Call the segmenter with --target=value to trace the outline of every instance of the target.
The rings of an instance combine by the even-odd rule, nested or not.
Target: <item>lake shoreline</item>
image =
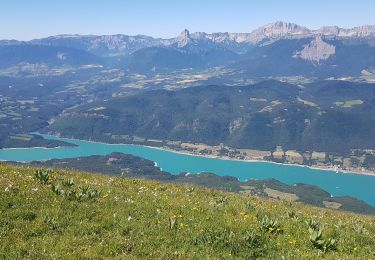
[[[229,161],[233,161],[255,163],[268,163],[287,166],[305,167],[314,170],[322,170],[331,172],[335,172],[337,170],[333,167],[317,166],[312,166],[300,164],[282,163],[264,160],[254,159],[237,159],[228,157],[212,155],[205,155],[192,153],[188,151],[183,151],[177,150],[167,147],[160,147],[147,145],[133,144],[119,144],[107,143],[98,141],[86,140],[82,139],[70,138],[61,137],[57,135],[53,135],[36,133],[44,137],[59,138],[65,140],[69,143],[69,140],[84,141],[94,143],[114,146],[123,145],[138,146],[147,147],[152,149],[156,149],[169,152],[174,153],[192,156],[206,158],[216,159]],[[375,172],[370,171],[352,170],[344,170],[340,169],[336,174],[348,174],[363,175],[375,177]],[[55,148],[39,147],[33,147],[40,149],[48,149],[69,148],[69,147],[60,146]],[[1,150],[27,149],[31,147],[27,147],[25,148],[6,148]],[[70,148],[74,148],[74,146],[70,147]]]
[[[322,170],[326,171],[335,172],[335,169],[330,167],[311,166],[307,165],[300,164],[282,163],[264,160],[254,159],[236,159],[227,157],[210,155],[200,155],[192,153],[190,153],[187,151],[180,151],[168,148],[162,147],[149,146],[143,145],[131,144],[129,145],[141,146],[164,151],[186,155],[194,156],[199,157],[215,159],[233,161],[245,162],[254,163],[268,163],[287,166],[292,166],[303,167],[308,168],[314,170]],[[371,176],[375,177],[375,172],[367,171],[360,171],[342,170],[338,170],[338,174],[351,174],[362,175]],[[103,144],[107,144],[105,143],[100,143]]]

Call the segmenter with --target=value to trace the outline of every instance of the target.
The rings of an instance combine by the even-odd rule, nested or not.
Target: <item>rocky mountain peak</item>
[[[375,37],[375,26],[373,25],[363,25],[365,26],[361,26],[348,29],[337,27],[339,26],[327,26],[323,27],[316,31],[313,32],[316,34],[327,36],[342,37],[347,38],[351,37],[354,38],[358,38]]]
[[[351,29],[344,29],[340,30],[340,32],[339,36],[346,37],[375,37],[375,26],[373,25],[365,25],[363,26],[355,27]]]
[[[190,32],[186,29],[185,30],[181,32],[179,36],[177,38],[178,47],[183,47],[187,45],[192,40],[190,36]]]
[[[305,34],[309,34],[310,30],[305,27],[292,23],[279,21],[277,22],[271,23],[261,27],[254,31],[253,32],[257,33],[261,33],[265,36],[272,37],[276,37],[288,35]]]
[[[322,35],[331,36],[335,36],[339,35],[339,33],[341,29],[337,26],[323,26],[325,27],[321,27],[318,31],[315,32]]]
[[[290,37],[295,36],[299,36],[308,35],[312,32],[307,28],[293,23],[278,21],[276,22],[267,24],[255,30],[249,34],[247,41],[253,43],[257,43],[265,39],[277,39]]]

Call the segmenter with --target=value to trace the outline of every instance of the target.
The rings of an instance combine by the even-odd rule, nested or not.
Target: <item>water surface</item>
[[[361,199],[374,206],[375,206],[375,177],[355,174],[338,174],[333,171],[316,170],[305,167],[278,164],[263,162],[250,162],[226,160],[201,157],[176,153],[148,147],[122,144],[105,144],[64,138],[60,138],[53,136],[43,135],[45,138],[66,141],[77,145],[77,147],[67,147],[47,149],[41,148],[0,149],[0,160],[7,160],[29,162],[35,160],[42,160],[79,157],[93,155],[106,155],[113,152],[120,152],[142,157],[155,161],[160,167],[169,172],[176,174],[183,172],[197,173],[202,172],[212,172],[222,176],[227,175],[236,177],[241,180],[254,179],[263,179],[274,178],[287,184],[302,183],[313,184],[319,186],[330,193],[335,196],[349,195]]]

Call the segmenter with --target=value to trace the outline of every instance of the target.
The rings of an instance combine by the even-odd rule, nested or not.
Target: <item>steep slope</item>
[[[375,234],[373,218],[303,206],[298,204],[264,200],[253,197],[248,197],[191,186],[179,186],[146,181],[86,174],[59,170],[53,172],[27,167],[14,167],[1,164],[0,169],[0,210],[1,217],[0,256],[5,259],[26,258],[122,258],[130,259],[147,258],[178,258],[185,259],[230,257],[245,258],[315,258],[317,254],[322,255],[327,259],[366,258],[373,253]]]
[[[350,76],[357,77],[361,75],[363,70],[372,70],[375,65],[375,47],[360,41],[351,41],[349,42],[319,37],[313,38],[289,39],[278,40],[265,45],[253,48],[238,61],[229,67],[237,71],[241,71],[248,76],[261,77],[288,76],[302,76],[323,78],[334,77],[346,77]]]
[[[211,86],[190,88],[177,91],[153,91],[132,96],[104,101],[82,106],[59,117],[47,130],[59,133],[64,136],[89,139],[105,140],[105,134],[140,136],[165,140],[177,140],[215,145],[222,143],[238,148],[250,148],[269,151],[280,145],[286,149],[305,151],[322,151],[349,154],[351,149],[375,149],[375,121],[374,114],[375,90],[373,84],[359,84],[334,81],[328,83],[320,82],[306,86],[305,88],[275,81],[266,81],[254,85],[242,87]],[[328,93],[332,91],[331,99],[321,98],[322,93]],[[356,87],[358,91],[354,99],[349,97]]]
[[[312,76],[316,68],[311,62],[307,62],[302,59],[294,58],[296,50],[302,50],[304,45],[309,43],[311,39],[288,39],[286,40],[280,40],[268,45],[256,47],[241,57],[241,59],[229,67],[236,71],[240,71],[248,75],[256,77],[281,76],[303,75],[308,76]]]

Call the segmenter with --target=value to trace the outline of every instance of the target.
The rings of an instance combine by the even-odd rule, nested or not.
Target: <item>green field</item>
[[[174,185],[142,180],[112,177],[59,170],[49,172],[41,169],[36,177],[36,168],[26,167],[18,167],[0,164],[0,259],[29,258],[33,259],[56,258],[74,258],[171,259],[223,259],[230,258],[247,259],[251,258],[280,259],[315,259],[319,256],[329,259],[373,259],[375,255],[375,219],[371,217],[306,206],[296,203],[268,200],[187,185]]]

